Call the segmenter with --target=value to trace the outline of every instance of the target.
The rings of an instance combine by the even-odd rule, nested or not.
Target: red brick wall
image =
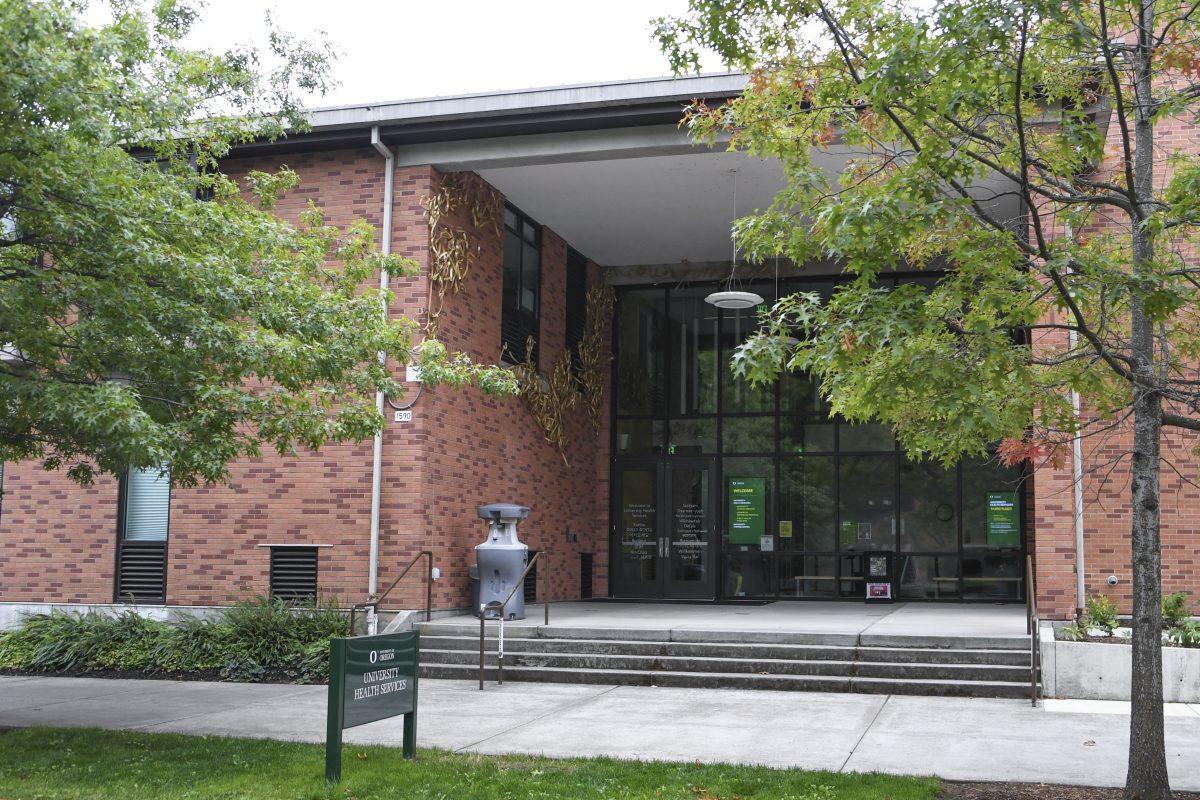
[[[445,576],[436,592],[436,605],[466,606],[468,566],[474,561],[473,547],[484,539],[487,525],[476,517],[477,505],[492,502],[515,502],[532,507],[530,517],[519,527],[520,538],[533,549],[546,552],[551,561],[539,566],[539,598],[549,569],[552,598],[578,598],[580,552],[592,552],[595,559],[594,591],[599,594],[607,591],[607,427],[594,431],[577,410],[569,420],[567,462],[545,439],[529,412],[518,398],[486,398],[473,388],[462,393],[439,389],[429,392],[416,409],[417,415],[428,419],[438,433],[425,451],[431,520],[430,538]],[[479,249],[460,291],[446,297],[438,334],[451,350],[463,352],[484,363],[498,363],[501,353],[502,235],[486,226],[475,234]],[[540,368],[545,374],[565,352],[566,242],[550,229],[543,227],[540,305]],[[454,216],[448,223],[470,228],[466,217]],[[592,267],[592,280],[598,279],[598,270]],[[567,542],[568,530],[578,541]]]
[[[1131,429],[1126,425],[1105,433],[1095,424],[1082,441],[1085,589],[1087,596],[1104,595],[1114,600],[1126,614],[1131,610],[1130,540],[1130,467]],[[1184,591],[1200,601],[1200,493],[1195,484],[1200,475],[1200,459],[1193,453],[1200,441],[1196,433],[1170,429],[1163,442],[1161,481],[1163,592]],[[1037,498],[1033,514],[1033,531],[1036,538],[1037,586],[1041,614],[1049,618],[1066,619],[1074,615],[1076,601],[1075,505],[1070,457],[1062,467],[1040,465],[1034,477]],[[1167,119],[1156,127],[1157,145],[1164,154],[1156,171],[1156,183],[1161,187],[1169,176],[1165,155],[1174,152],[1200,153],[1200,130],[1180,119]],[[1110,125],[1104,167],[1110,171],[1120,165],[1118,129],[1115,118]],[[1077,233],[1083,237],[1113,232],[1120,236],[1120,220],[1100,221]],[[1064,334],[1043,334],[1037,344],[1050,345]],[[1115,588],[1106,584],[1110,574],[1120,579]]]
[[[47,472],[33,462],[5,463],[0,511],[0,601],[73,602],[107,602],[112,600],[114,588],[116,507],[116,480],[99,478],[91,487],[82,488],[68,479],[65,472]]]
[[[516,398],[486,398],[476,391],[428,390],[415,407],[412,423],[388,423],[384,437],[379,580],[382,589],[417,552],[431,548],[445,577],[434,587],[436,608],[467,606],[467,567],[486,527],[475,515],[476,505],[500,500],[526,503],[535,509],[521,532],[532,548],[550,550],[554,598],[579,596],[579,551],[596,553],[596,592],[606,587],[607,518],[607,429],[595,433],[576,415],[571,424],[570,466],[547,444],[526,408]],[[260,544],[320,544],[318,587],[346,603],[365,599],[368,573],[372,444],[368,440],[285,457],[274,454],[233,463],[229,484],[172,491],[167,590],[168,604],[221,604],[268,591],[269,551]],[[0,521],[0,600],[107,603],[113,600],[117,485],[111,478],[85,490],[33,463],[7,464]],[[362,217],[379,227],[384,183],[383,159],[373,150],[363,149],[236,161],[226,165],[233,177],[286,164],[298,172],[302,184],[279,201],[278,214],[293,222],[311,199],[325,210],[329,222],[340,225]],[[490,364],[500,359],[501,242],[489,232],[460,292],[447,298],[440,331],[448,344]],[[426,166],[396,170],[393,212],[392,249],[428,267],[429,234],[422,203],[434,190],[435,172]],[[542,364],[548,368],[564,349],[566,244],[550,230],[544,232],[542,279]],[[423,276],[393,280],[393,313],[424,320],[429,303],[429,281]],[[387,605],[412,608],[424,601],[418,569]],[[579,538],[568,544],[567,529]]]

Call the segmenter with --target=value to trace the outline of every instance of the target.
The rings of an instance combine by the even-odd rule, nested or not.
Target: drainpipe
[[[1086,596],[1084,536],[1083,472],[1080,434],[1078,430],[1072,441],[1072,473],[1074,504],[1074,522],[1076,565],[1077,618],[1081,615],[1085,606]],[[1081,403],[1079,393],[1072,388],[1070,396],[1074,418],[1078,426],[1081,415]],[[1072,328],[1069,332],[1069,344],[1072,352],[1077,345],[1078,334]],[[1065,234],[1069,241],[1073,239],[1071,224],[1065,223]]]
[[[377,586],[382,470],[383,428],[374,436],[371,502],[368,592],[371,601],[377,597]],[[381,253],[386,256],[391,252],[393,192],[395,160],[395,153],[381,141],[379,127],[373,126],[371,132],[371,144],[385,159],[384,201],[382,218]],[[390,275],[384,266],[380,271],[380,287],[385,293],[389,287]],[[384,415],[385,397],[383,391],[376,391],[376,408],[380,415]],[[368,632],[373,635],[377,630],[377,619],[372,608],[368,620]],[[382,315],[385,322],[389,319],[389,308],[384,304]],[[386,354],[381,351],[377,355],[381,363],[386,363]]]

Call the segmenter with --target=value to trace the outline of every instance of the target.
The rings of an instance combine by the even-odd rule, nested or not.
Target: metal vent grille
[[[310,601],[316,599],[317,591],[318,561],[318,547],[273,547],[270,551],[270,591],[272,596],[287,601]]]
[[[580,553],[580,595],[581,599],[589,599],[593,597],[593,553]]]
[[[538,590],[537,573],[541,562],[539,561],[533,565],[525,577],[523,587],[523,596],[525,604],[532,604],[537,602]],[[533,558],[537,551],[530,550],[528,554],[529,559]]]
[[[120,543],[118,556],[116,602],[161,604],[165,603],[167,547],[165,541],[143,541],[125,540]]]

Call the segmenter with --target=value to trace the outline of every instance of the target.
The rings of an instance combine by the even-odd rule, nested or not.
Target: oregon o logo
[[[378,651],[374,650],[370,651],[369,660],[372,664],[376,663],[378,659]]]

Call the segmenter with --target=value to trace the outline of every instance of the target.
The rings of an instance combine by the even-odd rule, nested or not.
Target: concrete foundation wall
[[[1129,700],[1131,689],[1131,668],[1132,646],[1123,644],[1056,641],[1049,626],[1042,631],[1042,651],[1043,692],[1046,697],[1101,700]],[[1200,648],[1163,647],[1163,678],[1164,702],[1200,703]]]

